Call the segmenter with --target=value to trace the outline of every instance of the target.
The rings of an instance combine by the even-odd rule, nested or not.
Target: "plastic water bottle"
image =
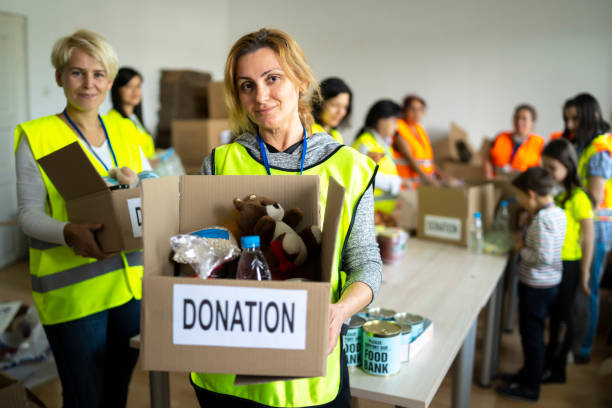
[[[483,240],[483,233],[482,218],[480,212],[475,212],[473,215],[473,219],[468,231],[468,249],[471,253],[478,254],[482,254]]]
[[[496,215],[492,226],[491,231],[497,234],[503,235],[505,237],[509,235],[509,216],[508,205],[507,201],[503,200],[500,203],[500,207]]]
[[[243,236],[241,239],[242,252],[238,264],[237,279],[260,280],[271,280],[271,275],[270,270],[263,254],[260,249],[260,240],[259,236]]]

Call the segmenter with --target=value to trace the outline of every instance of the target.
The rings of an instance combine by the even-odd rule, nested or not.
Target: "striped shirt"
[[[551,287],[559,284],[562,276],[562,264],[561,251],[565,237],[567,220],[564,211],[553,205],[541,209],[534,217],[527,229],[524,244],[520,251],[519,276],[520,281],[530,287],[542,288]]]

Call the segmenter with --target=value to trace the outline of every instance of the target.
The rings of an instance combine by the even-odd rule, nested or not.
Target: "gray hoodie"
[[[382,263],[374,229],[374,209],[373,186],[364,193],[355,211],[353,224],[342,259],[342,270],[347,273],[347,281],[343,288],[343,292],[353,283],[359,281],[365,283],[371,288],[374,299],[379,289],[382,277]],[[324,133],[317,133],[307,138],[307,151],[304,164],[305,169],[320,162],[332,154],[342,146],[330,136]],[[271,152],[268,145],[266,151],[270,166],[289,171],[300,172],[302,150],[300,141],[298,146],[292,146],[284,152]],[[234,141],[245,147],[252,157],[264,166],[256,136],[245,132]],[[212,154],[204,159],[200,173],[208,175],[213,174],[212,161]]]

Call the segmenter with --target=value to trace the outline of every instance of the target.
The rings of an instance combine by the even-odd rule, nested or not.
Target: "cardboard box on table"
[[[208,83],[208,118],[229,118],[229,112],[225,101],[224,90],[224,81],[216,81]]]
[[[201,165],[204,158],[210,154],[212,149],[220,145],[229,143],[231,139],[230,125],[228,119],[193,119],[191,120],[174,120],[172,123],[172,145],[185,167],[190,166]]]
[[[460,146],[463,146],[467,151],[470,157],[469,163],[476,164],[480,164],[480,158],[470,143],[467,132],[460,127],[455,123],[451,121],[450,126],[449,134],[447,138],[432,142],[432,146],[435,162],[439,165],[447,161],[461,162]]]
[[[109,253],[142,248],[142,218],[140,194],[140,188],[135,188],[116,190],[111,191],[90,161],[77,141],[38,160],[43,169],[65,201],[70,223],[103,223],[103,228],[95,233],[97,241],[104,252]]]
[[[420,186],[418,190],[418,206],[419,210],[418,233],[419,238],[463,246],[467,246],[468,230],[473,218],[474,212],[481,212],[485,230],[491,225],[494,215],[496,199],[493,183],[486,184],[462,187],[454,187],[450,188],[444,187]]]
[[[171,251],[169,240],[171,236],[212,226],[228,224],[234,217],[233,199],[251,194],[273,197],[287,209],[297,207],[305,211],[301,226],[319,224],[319,176],[171,176],[143,181],[144,254],[143,298],[141,312],[141,348],[143,368],[147,370],[190,371],[290,378],[322,376],[326,373],[328,331],[329,327],[330,280],[344,189],[332,179],[329,186],[323,226],[321,258],[313,261],[313,271],[320,274],[320,281],[299,282],[289,281],[255,281],[174,277],[174,265],[170,259]],[[268,315],[263,311],[264,326],[256,316],[262,316],[256,309],[248,319],[254,326],[247,326],[247,300],[270,307]],[[283,310],[283,326],[275,319],[269,299],[277,299],[278,310]],[[233,322],[237,312],[243,317],[244,325]],[[223,317],[224,307],[229,307],[225,323]],[[289,309],[295,312],[289,325]],[[242,375],[236,382],[246,381]],[[215,318],[212,322],[213,306]]]

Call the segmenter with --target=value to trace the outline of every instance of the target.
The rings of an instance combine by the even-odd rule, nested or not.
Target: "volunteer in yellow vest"
[[[203,174],[246,175],[319,175],[321,182],[321,203],[324,208],[328,183],[331,176],[343,184],[346,190],[336,246],[335,266],[333,270],[328,347],[327,375],[319,377],[252,385],[234,386],[234,375],[191,373],[191,380],[200,404],[205,407],[263,407],[348,407],[350,403],[348,372],[339,334],[343,323],[372,301],[380,284],[382,266],[375,239],[373,220],[373,181],[376,171],[376,163],[351,148],[340,144],[325,134],[310,134],[312,119],[308,99],[309,89],[316,88],[316,82],[300,48],[293,38],[280,30],[262,29],[241,37],[233,46],[227,59],[225,71],[225,90],[234,134],[240,135],[233,143],[218,147],[204,161],[202,168]],[[347,280],[342,287],[339,281],[341,267],[347,275]]]
[[[319,84],[321,98],[315,97],[312,101],[312,110],[315,122],[312,127],[312,134],[321,133],[325,133],[330,135],[340,144],[344,143],[342,136],[337,128],[347,125],[352,109],[352,91],[344,81],[339,78],[332,77],[324,80]]]
[[[395,203],[402,184],[402,179],[399,175],[392,154],[391,142],[397,128],[397,119],[401,112],[400,106],[390,100],[380,100],[371,107],[367,114],[364,126],[358,133],[353,146],[359,152],[372,158],[379,166],[375,182],[374,198],[375,202],[374,209],[387,214],[392,214],[395,207]]]
[[[394,158],[397,165],[398,174],[407,181],[415,188],[421,183],[436,185],[440,185],[439,178],[443,177],[442,173],[435,168],[433,151],[427,133],[421,124],[425,113],[426,103],[424,99],[415,95],[409,95],[404,100],[402,111],[402,118],[398,119],[397,130],[393,143],[394,153]]]
[[[598,102],[592,95],[585,93],[576,96],[565,103],[564,110],[565,128],[564,137],[573,143],[579,155],[578,172],[583,184],[595,200],[594,218],[595,222],[595,239],[594,252],[589,284],[590,295],[579,292],[576,297],[574,314],[575,338],[573,346],[574,361],[578,363],[587,363],[589,359],[597,324],[599,309],[599,286],[606,263],[607,256],[612,245],[612,135],[604,133],[610,130],[609,124],[605,122]],[[575,136],[571,140],[569,135]]]
[[[494,141],[490,151],[489,159],[485,165],[485,172],[488,178],[492,178],[497,174],[508,174],[514,172],[523,172],[529,168],[534,167],[539,165],[544,142],[542,137],[533,133],[533,127],[537,118],[536,110],[531,105],[523,104],[516,107],[513,116],[513,131],[499,133]]]
[[[139,142],[147,158],[151,158],[155,153],[154,140],[143,125],[142,104],[142,75],[137,71],[128,67],[123,67],[119,69],[111,90],[111,97],[113,108],[106,116],[112,118],[127,118],[132,121],[139,131]]]
[[[101,177],[107,175],[110,168],[127,166],[138,172],[151,168],[136,141],[137,130],[128,119],[101,119],[98,111],[112,85],[117,69],[117,58],[114,50],[98,33],[80,29],[70,36],[59,39],[54,46],[51,57],[57,84],[64,90],[66,106],[63,112],[20,124],[15,131],[16,167],[20,225],[30,240],[30,273],[34,301],[54,355],[62,387],[63,407],[125,406],[130,378],[139,353],[128,345],[130,338],[139,333],[142,263],[142,251],[109,255],[102,252],[93,233],[104,227],[93,219],[87,224],[69,223],[65,201],[36,160],[77,141]],[[75,181],[80,174],[73,174]]]

